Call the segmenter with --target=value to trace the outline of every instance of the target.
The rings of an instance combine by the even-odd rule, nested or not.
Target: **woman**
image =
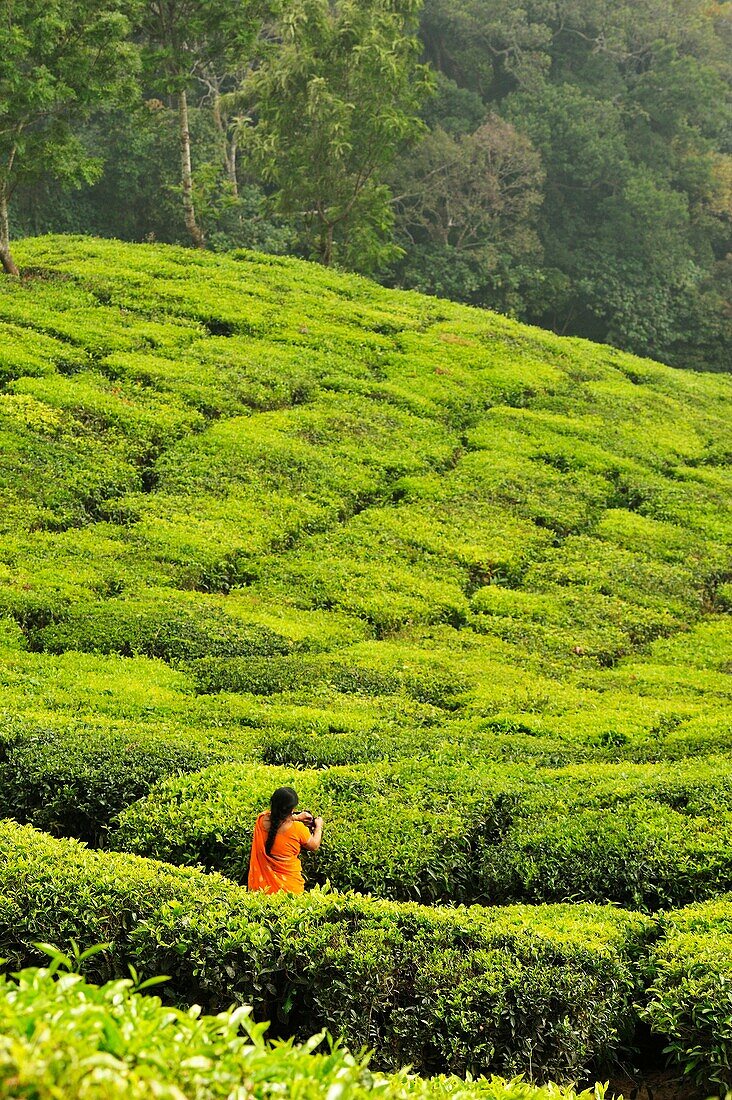
[[[282,891],[299,894],[304,891],[305,885],[300,862],[301,850],[317,851],[321,845],[323,826],[322,817],[314,818],[308,811],[294,812],[299,800],[295,790],[289,787],[281,787],[274,791],[270,800],[270,810],[259,815],[255,826],[249,866],[248,884],[249,890],[258,890],[270,894]],[[310,831],[310,824],[314,825],[314,831]]]

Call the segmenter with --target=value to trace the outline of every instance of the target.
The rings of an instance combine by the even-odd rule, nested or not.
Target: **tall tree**
[[[543,174],[540,157],[527,138],[495,114],[488,116],[474,132],[452,135],[438,125],[408,157],[403,157],[396,179],[396,220],[399,239],[405,241],[405,254],[398,271],[399,279],[420,290],[515,310],[517,288],[527,265],[535,268],[541,258],[535,219],[542,200]]]
[[[216,73],[236,71],[248,57],[267,8],[267,0],[148,0],[142,27],[147,40],[148,82],[161,94],[174,97],[177,107],[179,140],[181,197],[186,228],[194,246],[204,247],[205,241],[195,202],[189,99],[190,90],[198,81]],[[216,96],[220,90],[220,77],[216,77]]]
[[[128,97],[134,89],[137,66],[136,52],[129,40],[129,6],[125,0],[0,0],[0,227],[0,262],[5,273],[18,274],[10,245],[10,204],[16,192],[42,178],[55,178],[73,187],[94,180],[100,172],[100,159],[88,152],[72,127],[101,103],[111,103]]]
[[[418,63],[419,44],[415,36],[417,0],[294,0],[274,32],[274,45],[260,67],[252,72],[246,84],[256,122],[244,130],[245,153],[276,191],[276,205],[285,214],[301,214],[314,231],[316,256],[327,266],[334,260],[339,236],[339,256],[364,271],[388,251],[393,220],[390,191],[382,179],[398,148],[421,132],[417,112],[430,86],[427,68]]]

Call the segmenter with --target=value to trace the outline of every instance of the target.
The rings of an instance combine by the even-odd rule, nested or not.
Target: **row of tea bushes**
[[[352,1047],[374,1046],[380,1067],[394,1069],[408,1064],[423,1075],[436,1072],[526,1074],[560,1081],[575,1080],[611,1056],[631,1036],[639,966],[650,924],[649,919],[611,907],[582,906],[440,909],[317,892],[302,898],[250,894],[222,878],[122,854],[93,852],[75,841],[59,841],[12,823],[0,824],[0,952],[15,966],[38,958],[32,945],[42,940],[67,950],[72,937],[82,946],[109,942],[110,946],[87,961],[89,977],[106,980],[126,975],[129,962],[142,974],[165,973],[171,977],[164,994],[186,1004],[197,1003],[212,1012],[234,1003],[252,1004],[256,1018],[272,1020],[274,1031],[304,1038],[325,1027]]]
[[[679,906],[732,888],[732,852],[728,843],[732,824],[732,781],[727,757],[682,760],[675,763],[578,765],[538,774],[536,784],[526,784],[500,834],[478,839],[475,855],[479,867],[478,876],[485,896],[495,900],[553,901],[570,899],[609,900],[647,910]]]
[[[502,818],[501,802],[520,780],[499,767],[485,766],[480,772],[458,765],[433,765],[423,760],[363,767],[334,767],[321,771],[298,771],[253,764],[209,768],[196,775],[165,781],[120,815],[120,828],[109,836],[110,845],[176,864],[193,864],[220,871],[238,882],[246,882],[253,820],[267,805],[273,789],[284,784],[296,787],[303,805],[324,816],[327,822],[327,839],[317,856],[307,856],[307,876],[319,885],[329,881],[337,891],[353,890],[404,900],[456,902],[473,900],[480,892],[472,854],[476,838],[486,827],[494,831]]]
[[[277,785],[295,786],[303,804],[327,819],[326,842],[316,856],[307,856],[307,874],[314,883],[330,882],[336,889],[365,891],[383,897],[429,901],[548,902],[571,900],[610,901],[648,910],[685,904],[732,888],[732,779],[726,758],[664,764],[585,764],[551,771],[484,763],[480,769],[454,762],[419,760],[305,771],[252,764],[214,766],[195,774],[164,780],[120,815],[120,828],[110,836],[110,845],[177,864],[200,865],[245,882],[253,822]]]
[[[191,335],[264,338],[273,346],[300,349],[305,360],[314,353],[347,356],[352,370],[423,410],[461,415],[497,405],[530,405],[548,397],[559,428],[565,403],[573,401],[578,413],[598,416],[588,429],[589,440],[624,445],[621,451],[644,460],[659,447],[672,448],[677,461],[692,460],[704,449],[708,436],[680,430],[679,408],[694,403],[700,416],[712,423],[725,415],[714,400],[721,387],[690,373],[679,376],[661,366],[587,341],[567,340],[488,313],[417,295],[386,290],[360,278],[319,270],[295,260],[248,253],[193,257],[183,249],[66,237],[28,239],[18,245],[22,264],[41,267],[47,278],[29,282],[6,303],[2,315],[12,320],[27,302],[26,317],[44,332],[54,325],[72,335],[84,327],[63,314],[84,309],[101,329],[99,317],[118,318],[117,346],[128,328],[148,326],[148,348],[183,350]]]
[[[469,626],[511,643],[517,664],[532,656],[570,671],[594,662],[607,666],[657,636],[696,620],[704,604],[719,605],[729,533],[719,518],[725,487],[726,393],[717,380],[688,378],[589,344],[565,342],[502,319],[355,281],[249,255],[195,260],[176,250],[67,239],[25,242],[27,264],[44,266],[45,277],[2,290],[0,321],[46,348],[49,368],[38,376],[38,349],[0,397],[0,425],[6,426],[0,480],[29,511],[20,526],[34,545],[48,538],[45,568],[24,576],[17,563],[30,549],[19,539],[0,587],[0,606],[32,629],[36,647],[150,653],[196,659],[210,627],[213,653],[222,653],[221,639],[204,600],[196,605],[202,629],[156,643],[145,617],[145,591],[157,571],[174,587],[218,593],[251,584],[261,602],[274,609],[286,599],[302,608],[345,614],[381,636],[417,622]],[[69,608],[75,561],[52,536],[90,523],[109,549],[95,604]],[[484,593],[497,587],[520,593],[513,603]],[[240,639],[227,639],[225,654],[250,652]]]
[[[218,706],[199,707],[184,675],[159,661],[69,653],[56,656],[28,653],[13,643],[17,640],[0,630],[0,815],[32,823],[53,833],[66,833],[97,842],[115,814],[143,795],[156,780],[225,760],[249,759],[257,735],[250,727],[239,723]]]
[[[15,324],[0,323],[0,385],[6,385],[9,381],[19,378],[41,377],[59,371],[82,369],[87,365],[87,359],[83,352],[49,336]]]
[[[242,605],[242,616],[211,620],[224,641],[230,623],[251,646],[301,649],[279,657],[207,658],[176,667],[144,657],[66,652],[57,655],[27,652],[25,637],[12,619],[0,619],[0,813],[47,829],[97,842],[117,813],[144,795],[154,781],[216,763],[253,760],[300,769],[421,758],[432,765],[462,762],[468,750],[474,763],[495,772],[495,765],[557,767],[583,761],[658,760],[732,751],[732,706],[722,694],[731,642],[719,619],[680,638],[664,641],[665,651],[622,670],[627,690],[598,691],[560,686],[529,671],[512,669],[504,650],[480,642],[477,650],[463,632],[442,628],[427,637],[353,643],[349,622],[311,612],[252,616],[250,605]],[[160,592],[157,601],[150,596],[137,625],[163,646],[194,637],[200,623],[184,593],[156,626],[154,608],[164,606]],[[514,852],[506,867],[491,873],[491,896],[534,897],[522,870],[515,884],[506,872],[534,859],[530,851],[519,852],[521,839],[544,822],[528,808],[515,832],[505,838]],[[283,679],[322,677],[306,689],[259,694],[230,691],[196,694],[208,677],[232,677],[228,686],[280,687]],[[479,679],[482,670],[491,693],[493,715],[486,719],[462,707],[466,680]],[[634,904],[641,895],[633,886],[620,897]],[[690,838],[690,825],[674,816],[670,820]],[[645,826],[642,821],[630,831],[641,841]],[[694,667],[687,668],[680,657],[687,650]],[[699,895],[675,892],[675,901]],[[697,686],[692,696],[689,676]]]
[[[89,977],[108,981],[126,975],[128,962],[147,975],[164,970],[172,979],[163,987],[166,997],[220,1011],[230,1002],[254,1004],[257,1018],[272,1017],[274,1030],[304,1038],[323,1026],[355,1046],[378,1043],[380,1065],[394,1068],[409,1061],[418,1071],[525,1072],[563,1079],[581,1077],[630,1042],[639,1017],[664,1041],[668,1054],[702,1085],[732,1086],[730,1024],[732,901],[729,896],[664,915],[653,920],[615,908],[586,905],[443,910],[316,892],[303,898],[251,896],[222,879],[129,856],[95,853],[74,841],[58,841],[6,822],[0,828],[0,949],[16,965],[33,961],[36,941],[50,941],[69,951],[73,942],[109,945],[83,962]],[[161,1057],[171,1072],[185,1069],[179,1058],[203,1057],[200,1098],[238,1071],[235,1052],[240,1050],[231,1016],[199,1022],[132,995],[123,981],[96,991],[67,976],[60,987],[36,970],[22,975],[18,986],[0,981],[0,1080],[16,1071],[61,1090],[47,1095],[71,1096],[71,1081],[91,1090],[72,1095],[109,1096],[115,1080],[130,1088],[164,1053],[169,1026],[184,1040],[182,1052]],[[479,1083],[479,1094],[502,1100],[532,1100],[528,1085],[508,1094],[500,1083]],[[278,1064],[285,1076],[295,1063],[289,1057],[260,1066],[263,1078]],[[456,1082],[446,1082],[447,1095],[471,1096]],[[94,1050],[104,1051],[109,1058],[94,1061]]]
[[[75,836],[96,844],[101,843],[115,814],[144,796],[155,782],[170,775],[194,772],[207,765],[246,752],[243,739],[238,746],[207,744],[203,732],[175,726],[131,729],[119,724],[77,722],[65,728],[50,728],[13,719],[0,720],[0,815],[30,823],[51,833]]]
[[[0,1095],[45,1100],[264,1100],[275,1095],[306,1097],[310,1100],[369,1100],[372,1096],[381,1100],[602,1100],[602,1087],[582,1092],[495,1078],[468,1082],[453,1076],[424,1080],[403,1071],[387,1077],[370,1069],[367,1056],[354,1057],[341,1046],[332,1047],[319,1035],[304,1044],[265,1041],[262,1025],[254,1024],[244,1006],[214,1015],[202,1015],[199,1009],[180,1010],[163,1004],[157,996],[140,995],[131,979],[116,979],[98,987],[75,973],[53,973],[58,960],[48,968],[26,968],[10,978],[0,978]]]
[[[206,602],[194,594],[160,589],[150,591],[142,598],[110,600],[80,603],[63,619],[30,633],[30,645],[51,653],[71,651],[118,654],[125,656],[142,655],[171,662],[182,659],[207,656],[280,655],[289,651],[288,640],[269,629],[228,614],[220,605]]]

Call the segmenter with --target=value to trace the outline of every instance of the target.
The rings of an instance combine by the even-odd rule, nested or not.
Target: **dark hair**
[[[299,799],[294,789],[289,787],[280,787],[273,792],[270,801],[270,822],[268,834],[265,844],[266,853],[270,855],[274,841],[280,826],[297,806]]]

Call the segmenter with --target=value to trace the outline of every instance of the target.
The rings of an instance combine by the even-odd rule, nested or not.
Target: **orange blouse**
[[[307,826],[301,822],[291,819],[281,826],[272,846],[271,854],[267,854],[265,847],[268,834],[268,829],[264,822],[269,817],[268,813],[262,813],[258,817],[255,825],[249,865],[248,886],[249,890],[259,890],[269,894],[282,891],[298,894],[304,892],[305,884],[299,857],[302,849],[310,838],[311,834]]]

